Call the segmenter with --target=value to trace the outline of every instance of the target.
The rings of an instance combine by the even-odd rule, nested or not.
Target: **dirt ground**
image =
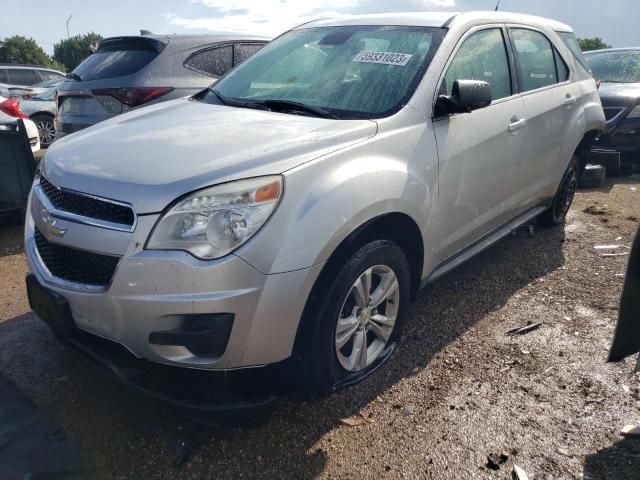
[[[631,244],[640,216],[640,176],[613,179],[600,189],[579,192],[564,229],[535,228],[533,237],[524,228],[421,292],[412,308],[402,343],[391,362],[363,383],[325,399],[281,399],[271,420],[255,429],[202,430],[199,445],[188,464],[178,470],[175,465],[178,444],[183,437],[184,425],[169,409],[129,396],[123,389],[107,381],[57,342],[47,328],[29,311],[23,281],[28,268],[21,248],[21,226],[0,226],[0,369],[75,439],[88,461],[90,479],[339,478],[508,479],[515,463],[536,479],[640,479],[640,440],[623,440],[619,433],[623,424],[640,423],[640,374],[634,373],[635,358],[619,364],[605,363],[613,333],[627,256],[602,258],[593,248],[595,244]],[[544,322],[540,328],[523,336],[505,336],[505,331],[531,322]],[[497,470],[486,467],[488,455],[505,455]],[[344,426],[339,419],[356,416],[365,420],[361,426]]]

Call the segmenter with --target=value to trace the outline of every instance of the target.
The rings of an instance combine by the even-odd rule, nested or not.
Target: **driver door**
[[[493,102],[487,107],[464,113],[434,119],[433,123],[438,147],[439,169],[438,197],[431,216],[430,227],[440,248],[436,263],[442,262],[506,223],[517,213],[520,202],[519,193],[525,181],[521,176],[523,167],[521,155],[526,121],[524,104],[512,81],[512,70],[506,42],[506,32],[500,27],[482,28],[470,32],[462,41],[444,72],[440,93],[450,95],[454,80],[480,80],[490,83]]]

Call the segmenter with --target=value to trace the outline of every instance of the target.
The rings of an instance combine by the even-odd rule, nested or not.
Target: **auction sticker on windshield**
[[[354,57],[353,61],[361,63],[371,63],[391,65],[404,66],[409,62],[413,55],[400,53],[388,52],[361,51]]]

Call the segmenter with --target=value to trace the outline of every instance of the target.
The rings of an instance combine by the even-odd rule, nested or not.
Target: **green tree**
[[[603,49],[611,48],[611,45],[606,44],[600,37],[590,38],[578,39],[578,42],[582,51],[587,51]]]
[[[16,63],[31,64],[60,69],[61,65],[51,59],[41,47],[37,43],[34,39],[17,35],[9,37],[0,42],[0,63]]]
[[[54,52],[53,59],[58,62],[64,65],[68,71],[72,70],[84,60],[88,56],[92,53],[91,47],[101,41],[103,37],[93,32],[82,35],[78,35],[62,40],[54,45]]]

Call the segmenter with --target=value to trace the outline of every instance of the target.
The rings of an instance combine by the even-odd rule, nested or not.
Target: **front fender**
[[[285,194],[276,214],[246,249],[236,252],[239,256],[263,273],[278,273],[310,267],[325,261],[342,241],[353,231],[374,217],[388,213],[397,212],[407,214],[421,227],[428,212],[430,189],[418,176],[413,175],[406,160],[371,154],[351,158],[354,153],[342,152],[341,154],[304,165],[285,174]]]

